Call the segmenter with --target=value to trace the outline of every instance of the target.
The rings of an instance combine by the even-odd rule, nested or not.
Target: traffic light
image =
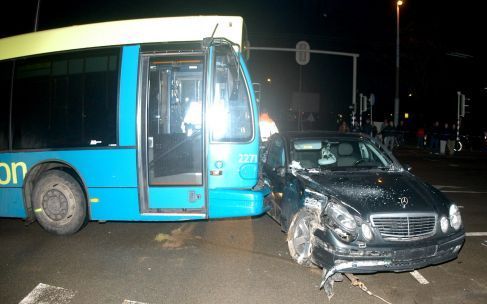
[[[461,111],[460,116],[465,117],[465,114],[470,113],[466,111],[466,108],[469,107],[469,104],[466,103],[471,100],[469,99],[471,98],[467,98],[464,94],[461,94]]]
[[[457,92],[458,98],[458,109],[457,114],[458,118],[461,117],[466,117],[464,116],[470,112],[465,111],[467,110],[465,109],[470,106],[468,103],[471,100],[459,91]]]

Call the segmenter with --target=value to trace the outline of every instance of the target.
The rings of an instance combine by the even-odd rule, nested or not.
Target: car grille
[[[387,240],[404,241],[422,239],[430,236],[434,234],[437,220],[436,214],[431,214],[400,214],[396,215],[386,214],[375,215],[371,216],[372,226],[378,229],[383,239]]]

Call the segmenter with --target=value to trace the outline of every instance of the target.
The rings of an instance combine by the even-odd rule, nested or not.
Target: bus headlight
[[[449,221],[446,216],[444,216],[440,219],[440,223],[441,231],[444,233],[446,233],[448,230],[450,224]]]
[[[452,204],[449,209],[449,215],[450,223],[451,227],[455,229],[456,230],[460,229],[462,222],[461,215],[458,207],[456,204]]]

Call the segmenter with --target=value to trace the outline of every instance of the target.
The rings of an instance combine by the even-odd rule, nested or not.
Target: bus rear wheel
[[[34,187],[32,199],[33,207],[37,221],[47,231],[59,235],[68,235],[73,234],[79,230],[85,222],[86,218],[86,199],[79,183],[69,174],[63,171],[57,170],[50,170],[41,175]]]

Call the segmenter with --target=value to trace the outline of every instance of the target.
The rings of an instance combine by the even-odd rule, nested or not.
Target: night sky
[[[105,0],[63,1],[41,0],[39,30],[85,23],[136,18],[214,14],[225,15],[239,15],[245,18],[251,46],[267,46],[292,48],[300,40],[307,40],[313,49],[359,53],[357,93],[375,94],[374,120],[382,120],[393,112],[395,71],[396,15],[396,1],[321,0],[223,1],[147,1]],[[401,114],[407,111],[410,115],[408,123],[413,127],[423,124],[429,125],[435,120],[442,122],[454,122],[456,118],[457,102],[457,91],[462,91],[471,99],[469,111],[464,121],[465,128],[476,134],[487,128],[487,121],[484,117],[487,112],[487,66],[486,37],[487,23],[482,2],[473,0],[459,1],[405,0],[401,10],[401,69],[400,84]],[[352,97],[352,59],[344,57],[312,55],[310,63],[302,68],[303,82],[302,91],[320,94],[320,111],[312,127],[317,128],[335,129],[337,114],[349,117]],[[263,83],[262,102],[283,128],[291,128],[289,109],[292,93],[299,88],[299,68],[292,53],[273,53],[253,51],[248,62],[254,82]],[[16,1],[10,10],[1,9],[0,38],[33,31],[36,1]],[[266,78],[272,78],[272,83],[266,83]]]

